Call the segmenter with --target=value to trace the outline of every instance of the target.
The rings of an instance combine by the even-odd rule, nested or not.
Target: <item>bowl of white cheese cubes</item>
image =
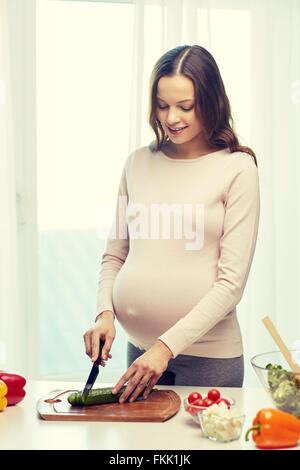
[[[236,440],[240,438],[245,419],[245,415],[240,413],[239,409],[231,408],[229,410],[225,403],[220,403],[218,404],[214,404],[204,410],[200,413],[198,413],[198,417],[202,433],[203,436],[209,439],[224,443]]]

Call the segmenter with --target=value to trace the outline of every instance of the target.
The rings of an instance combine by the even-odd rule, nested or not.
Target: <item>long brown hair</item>
[[[165,53],[156,63],[151,74],[150,81],[150,90],[148,120],[156,136],[155,142],[151,144],[150,148],[153,152],[161,149],[163,144],[168,138],[160,122],[156,117],[157,103],[157,90],[158,82],[162,76],[166,76],[183,75],[191,79],[194,85],[195,95],[196,101],[195,105],[196,115],[202,118],[205,128],[204,130],[207,141],[213,148],[218,149],[229,148],[231,153],[239,151],[248,153],[252,156],[257,167],[257,162],[255,154],[251,148],[240,145],[239,140],[233,128],[234,125],[229,101],[219,69],[212,55],[204,48],[198,45],[185,45],[179,46]]]

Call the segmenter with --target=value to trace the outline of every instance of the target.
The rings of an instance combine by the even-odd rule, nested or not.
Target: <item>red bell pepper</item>
[[[0,378],[6,385],[8,390],[6,394],[7,405],[14,405],[22,401],[25,396],[25,392],[24,387],[26,383],[26,379],[20,375],[16,374],[9,373],[4,371],[0,371]]]

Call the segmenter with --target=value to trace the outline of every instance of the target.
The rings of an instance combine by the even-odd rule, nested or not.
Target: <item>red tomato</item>
[[[191,405],[195,400],[199,399],[203,399],[202,398],[201,394],[197,392],[195,392],[191,393],[188,397],[188,401]]]
[[[204,406],[208,407],[214,404],[215,402],[210,399],[211,398],[206,397],[203,399],[204,405]]]
[[[228,409],[230,409],[230,405],[231,406],[229,401],[228,400],[224,398],[221,398],[219,399],[214,403],[218,404],[222,402],[224,402],[227,406]]]
[[[191,404],[194,406],[202,407],[206,406],[203,399],[201,398],[200,398],[196,400]]]
[[[210,389],[208,392],[207,397],[211,400],[215,402],[219,399],[220,399],[221,395],[219,391],[216,389]]]

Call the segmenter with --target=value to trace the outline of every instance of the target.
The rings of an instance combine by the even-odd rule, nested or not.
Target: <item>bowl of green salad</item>
[[[272,351],[266,353],[258,354],[251,359],[251,364],[261,383],[264,388],[269,395],[275,407],[281,410],[294,415],[300,419],[300,374],[298,373],[292,372],[283,355],[280,351]],[[291,355],[295,364],[300,365],[300,350],[290,350]]]

